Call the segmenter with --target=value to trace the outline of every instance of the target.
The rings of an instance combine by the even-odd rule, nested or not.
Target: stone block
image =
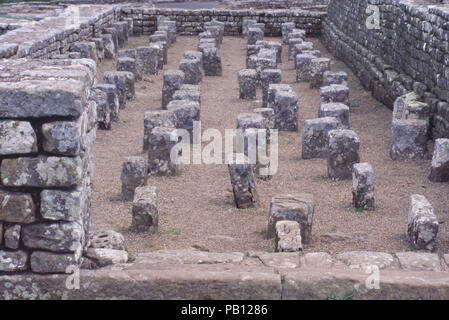
[[[312,119],[304,121],[304,125],[302,131],[302,159],[323,158],[327,158],[328,131],[338,129],[338,122],[335,118],[331,117],[321,117],[323,118]]]
[[[176,122],[176,118],[175,114],[171,111],[165,110],[157,110],[145,112],[144,117],[144,127],[143,148],[143,152],[147,153],[149,150],[149,138],[153,129],[158,126],[163,127],[175,127]]]
[[[316,58],[311,61],[310,68],[309,73],[310,71],[311,85],[310,83],[311,88],[318,88],[322,86],[323,75],[326,71],[330,70],[330,59],[326,58]]]
[[[432,159],[430,176],[429,177],[430,181],[435,182],[445,182],[449,181],[449,139],[444,138],[440,138],[435,140],[434,147],[434,151]]]
[[[3,234],[4,240],[4,246],[9,249],[13,250],[17,250],[19,248],[20,240],[21,225],[17,224],[12,224],[14,225],[5,225]]]
[[[278,221],[276,224],[275,250],[275,252],[302,252],[302,241],[300,231],[300,226],[298,222],[294,221],[289,221],[283,220],[285,221]]]
[[[278,91],[275,95],[274,103],[270,107],[274,110],[275,118],[275,128],[281,131],[298,131],[298,97],[295,92],[291,91]]]
[[[222,67],[221,58],[219,54],[218,49],[215,47],[206,47],[202,50],[203,56],[203,65],[204,71],[206,76],[221,76],[222,74]]]
[[[318,116],[321,117],[332,117],[336,118],[339,123],[339,128],[344,129],[350,129],[350,119],[349,121],[350,114],[350,110],[348,106],[344,104],[340,103],[325,103],[320,105],[319,110]]]
[[[65,273],[69,270],[71,270],[67,268],[70,266],[78,265],[80,258],[80,254],[64,253],[55,253],[44,251],[34,251],[31,255],[30,260],[31,270],[36,273]]]
[[[352,172],[354,163],[359,163],[360,159],[359,152],[360,140],[357,134],[351,130],[338,129],[336,130],[332,130],[328,132],[328,155],[327,159],[328,177],[333,180],[343,180],[352,178]]]
[[[31,194],[15,192],[9,192],[5,190],[0,190],[0,200],[2,204],[2,210],[0,210],[0,222],[15,223],[29,224],[35,221],[36,206],[32,197]]]
[[[353,186],[352,190],[353,198],[353,204],[355,208],[363,208],[363,210],[372,211],[375,209],[374,192],[374,174],[372,166],[368,163],[356,163],[353,167],[352,177],[353,181]]]
[[[0,120],[0,155],[26,154],[30,153],[37,152],[37,137],[35,132],[33,128],[30,123],[25,121],[5,120]]]
[[[24,251],[20,250],[16,251],[10,251],[0,250],[0,272],[14,272],[23,271],[27,269],[28,257],[28,253]]]
[[[162,100],[162,109],[167,109],[167,106],[172,99],[172,96],[176,90],[180,89],[185,79],[185,75],[183,71],[177,70],[168,70],[164,72],[163,77]]]
[[[134,193],[136,188],[141,186],[145,184],[148,172],[148,166],[147,161],[144,157],[136,156],[126,157],[122,167],[121,178],[122,190],[121,188],[122,201],[132,201],[134,197]]]
[[[178,142],[178,135],[176,129],[169,127],[154,127],[150,135],[148,141],[148,158],[149,174],[154,175],[158,174],[165,175],[176,175],[177,171],[177,162],[171,156],[171,150]]]
[[[279,69],[265,69],[264,71],[263,69],[260,78],[260,79],[262,90],[262,99],[263,97],[262,103],[263,107],[267,107],[268,103],[268,91],[270,84],[280,84],[282,81],[282,71]]]
[[[312,229],[314,210],[315,206],[314,202],[314,198],[312,194],[280,194],[282,195],[277,195],[272,198],[270,206],[268,223],[267,236],[272,239],[276,234],[276,224],[280,221],[288,220],[289,221],[295,221],[299,223],[302,242],[302,244],[309,244],[312,237]]]
[[[439,223],[435,214],[432,206],[424,196],[415,194],[410,197],[410,205],[408,213],[406,234],[409,242],[413,247],[419,250],[425,250],[434,251],[436,248],[436,239],[439,228]]]
[[[329,86],[321,87],[320,90],[320,102],[321,104],[333,102],[337,102],[342,103],[346,105],[349,105],[349,89],[347,86],[341,85],[331,85]]]
[[[427,147],[427,122],[423,120],[398,120],[394,119],[392,123],[392,143],[390,151],[390,157],[394,160],[406,159],[423,158],[426,154],[428,150]]]
[[[136,81],[137,80],[138,81],[142,79],[142,76],[139,69],[137,64],[136,59],[125,57],[121,58],[117,58],[117,71],[125,71],[133,73]]]
[[[315,57],[309,54],[299,54],[295,56],[296,62],[296,82],[307,82],[312,80],[311,74],[312,62],[315,58]]]
[[[329,70],[323,73],[323,86],[328,86],[334,84],[344,85],[347,86],[348,76],[346,72],[342,71],[337,71],[339,72],[333,71],[329,71]]]
[[[232,154],[228,160],[228,168],[230,176],[234,199],[235,204],[237,208],[242,209],[246,209],[254,207],[258,204],[258,196],[254,177],[252,164],[250,162],[247,157],[242,154]]]
[[[248,29],[248,45],[252,45],[256,44],[257,41],[263,40],[264,34],[264,32],[259,28],[258,28],[253,27]]]
[[[256,99],[256,92],[258,75],[256,70],[252,69],[244,69],[239,71],[238,75],[239,91],[239,98],[241,99],[252,100]]]
[[[156,187],[147,186],[136,188],[133,202],[132,213],[132,224],[131,229],[135,232],[148,232],[151,228],[157,230],[158,226],[158,212],[157,195],[157,191]]]
[[[193,130],[193,121],[200,121],[200,106],[198,102],[187,100],[173,100],[167,105],[167,110],[173,112],[176,118],[176,122],[175,127],[178,129],[184,129],[188,131],[192,138]]]
[[[197,59],[184,59],[180,61],[179,65],[179,69],[184,72],[185,76],[184,81],[185,84],[192,84],[196,85],[200,83],[202,80],[202,68],[201,61]]]

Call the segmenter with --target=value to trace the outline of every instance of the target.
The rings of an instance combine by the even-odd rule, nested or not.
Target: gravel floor
[[[258,250],[273,251],[274,241],[265,239],[269,206],[272,195],[284,193],[307,192],[314,194],[316,204],[311,245],[306,247],[305,251],[325,251],[332,254],[344,251],[365,250],[394,252],[405,250],[408,246],[405,240],[405,228],[410,194],[417,193],[425,195],[433,205],[440,222],[448,220],[448,184],[429,183],[428,178],[432,147],[431,142],[429,157],[421,161],[391,161],[389,157],[391,111],[384,107],[362,88],[358,80],[341,61],[333,59],[332,70],[345,70],[349,75],[351,110],[351,125],[361,138],[361,161],[370,163],[374,166],[376,186],[376,212],[356,212],[352,206],[351,181],[333,182],[327,179],[326,159],[304,160],[300,159],[301,141],[300,133],[304,119],[316,118],[319,104],[319,89],[309,89],[309,84],[296,84],[293,62],[288,62],[286,56],[287,49],[284,45],[283,62],[279,67],[283,70],[283,82],[291,85],[300,98],[299,116],[300,122],[299,133],[280,133],[279,158],[279,171],[271,181],[257,181],[260,205],[254,209],[240,210],[235,208],[232,201],[230,180],[226,165],[195,165],[183,166],[179,177],[151,177],[147,183],[159,188],[159,231],[154,234],[134,234],[128,231],[131,221],[131,203],[121,203],[120,198],[120,177],[122,162],[126,156],[142,154],[143,115],[146,110],[158,110],[161,104],[162,72],[155,76],[147,76],[154,82],[142,81],[136,83],[136,97],[120,112],[120,121],[109,131],[98,131],[94,151],[96,166],[96,175],[94,179],[93,216],[93,229],[113,229],[124,234],[131,252],[139,252],[166,249],[194,248],[219,252]],[[220,50],[223,66],[223,77],[205,77],[201,85],[202,95],[201,119],[203,131],[207,128],[232,129],[236,127],[236,118],[239,113],[249,112],[261,102],[238,100],[237,72],[245,67],[246,39],[226,36]],[[176,69],[185,50],[195,50],[198,37],[180,37],[169,52],[169,64],[163,69]],[[449,243],[447,224],[441,224],[438,239],[438,250],[448,252]],[[115,70],[114,61],[106,61],[99,66],[99,80],[105,70]],[[147,44],[147,37],[130,38],[129,48]],[[323,56],[331,57],[318,39],[312,39],[317,49],[321,50]]]

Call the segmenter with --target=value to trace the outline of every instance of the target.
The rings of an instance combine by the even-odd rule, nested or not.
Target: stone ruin
[[[305,252],[313,240],[312,228],[316,207],[314,194],[304,193],[276,194],[272,197],[268,214],[267,238],[274,238],[274,253],[222,253],[170,251],[153,252],[131,263],[123,235],[113,231],[91,231],[92,178],[94,173],[93,147],[97,130],[112,130],[135,93],[135,82],[163,72],[161,110],[148,111],[142,116],[144,124],[142,155],[126,157],[121,170],[121,200],[132,204],[130,232],[157,233],[159,223],[158,188],[148,185],[154,175],[177,175],[180,168],[171,155],[180,131],[186,131],[194,144],[193,129],[201,114],[201,83],[207,77],[221,77],[224,67],[220,54],[224,36],[246,36],[246,68],[237,73],[240,99],[256,101],[258,89],[262,92],[261,104],[250,113],[239,113],[236,126],[245,135],[242,153],[233,153],[228,168],[235,206],[240,209],[254,208],[266,199],[259,199],[257,183],[265,178],[258,175],[259,161],[249,163],[249,136],[263,130],[268,146],[275,131],[297,132],[302,122],[301,162],[316,158],[327,159],[327,178],[334,180],[352,180],[352,205],[357,210],[375,211],[374,167],[369,163],[361,162],[360,147],[363,141],[351,127],[348,73],[332,69],[332,60],[322,56],[307,37],[322,34],[322,41],[335,56],[346,62],[373,96],[392,109],[390,156],[392,160],[426,159],[430,137],[435,140],[428,179],[435,184],[449,181],[448,105],[447,82],[446,66],[443,30],[447,16],[444,5],[426,8],[401,1],[380,0],[383,21],[391,37],[376,37],[361,28],[366,3],[350,1],[241,1],[227,4],[236,8],[281,9],[277,11],[251,10],[174,10],[132,5],[78,5],[81,24],[66,26],[68,13],[64,4],[52,5],[36,16],[37,25],[24,22],[0,24],[0,141],[1,170],[0,251],[0,290],[10,293],[7,283],[13,276],[22,285],[21,273],[51,274],[58,282],[71,266],[94,269],[116,264],[115,274],[131,272],[134,265],[152,265],[156,269],[167,268],[167,277],[161,283],[164,298],[177,297],[170,281],[179,281],[174,265],[198,263],[225,265],[235,271],[226,279],[238,282],[243,277],[254,276],[254,283],[240,292],[237,298],[303,298],[299,287],[308,281],[306,276],[320,277],[317,267],[349,278],[341,281],[354,284],[349,272],[375,264],[385,271],[385,280],[404,295],[402,284],[394,274],[399,271],[416,276],[422,271],[445,272],[449,265],[449,256],[434,253],[440,224],[430,203],[424,195],[411,194],[405,233],[407,241],[418,252],[383,253],[363,251],[345,252],[332,256],[323,252]],[[285,82],[280,67],[283,49],[294,68],[297,83],[307,82],[320,96],[316,119],[304,119],[301,110],[301,93]],[[168,52],[179,34],[198,36],[197,50],[185,52],[177,70],[163,70],[169,59]],[[154,290],[133,290],[114,287],[103,297],[121,296],[159,299]],[[101,84],[97,78],[97,64],[106,59],[116,59],[116,70],[104,72]],[[193,297],[235,297],[237,289],[220,294],[215,288],[201,289]],[[97,297],[112,283],[93,272],[85,276],[100,289]],[[147,35],[148,45],[133,48],[125,48],[131,35]],[[89,289],[69,293],[69,298],[92,298]],[[263,261],[263,267],[255,273],[247,268],[255,261]],[[404,18],[405,26],[390,26],[398,14]],[[60,297],[50,284],[45,297]],[[37,286],[44,287],[47,278],[36,279]],[[207,281],[217,281],[207,268]],[[262,283],[271,290],[253,290]],[[406,296],[421,295],[418,289]],[[264,38],[278,36],[279,42]],[[155,279],[146,269],[142,274]],[[25,298],[14,291],[12,297]],[[312,289],[311,297],[320,297]],[[329,12],[315,11],[327,7]]]

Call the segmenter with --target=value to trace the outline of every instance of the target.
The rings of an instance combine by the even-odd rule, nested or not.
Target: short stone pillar
[[[158,205],[157,201],[158,193],[157,188],[152,186],[145,186],[136,188],[135,193],[133,200],[132,213],[132,221],[131,230],[134,232],[147,232],[151,230],[156,231],[158,228]]]
[[[239,71],[238,75],[239,91],[239,98],[241,99],[252,100],[256,99],[256,92],[258,75],[256,70],[252,69],[244,69]]]
[[[277,92],[281,91],[285,91],[289,92],[293,91],[290,85],[284,84],[269,84],[268,87],[267,106],[269,108],[273,108],[273,105],[275,100],[275,96]]]
[[[327,58],[316,58],[311,61],[310,68],[309,72],[310,72],[311,83],[310,86],[312,88],[318,88],[322,86],[323,80],[323,74],[330,69],[330,62],[331,60]]]
[[[180,90],[175,91],[175,92],[172,97],[174,99],[171,101],[176,100],[187,100],[197,102],[201,107],[201,92],[198,85],[198,89],[194,89],[182,88],[186,85],[183,85]]]
[[[293,39],[289,39],[288,54],[288,60],[290,61],[294,61],[295,68],[296,66],[295,58],[297,54],[301,54],[302,52],[302,50],[296,50],[296,46],[303,43],[303,40],[300,38],[295,38]]]
[[[148,166],[150,175],[177,175],[177,165],[176,160],[171,158],[171,150],[178,142],[178,138],[177,129],[170,127],[155,127],[152,131],[148,139]]]
[[[136,81],[142,80],[142,76],[136,62],[136,59],[125,57],[124,57],[122,58],[117,59],[117,71],[125,71],[133,73]]]
[[[177,129],[184,129],[188,131],[190,135],[192,142],[193,128],[193,121],[200,121],[200,107],[199,103],[194,101],[188,100],[173,100],[167,105],[167,110],[173,112],[176,118],[176,123],[175,125]]]
[[[282,71],[279,69],[264,69],[266,70],[262,70],[261,74],[260,79],[262,90],[262,105],[263,107],[267,107],[269,85],[272,84],[280,84],[282,81]]]
[[[198,51],[185,51],[184,55],[184,59],[195,60],[201,61],[200,62],[200,64],[202,72],[204,72],[203,65],[203,56],[202,52]]]
[[[316,50],[313,49],[313,43],[309,42],[305,42],[295,43],[298,42],[294,40],[301,40],[299,39],[292,39],[291,51],[290,55],[292,56],[292,60],[294,61],[295,69],[297,66],[297,61],[296,56],[300,54],[309,54],[318,59]]]
[[[116,84],[98,84],[95,88],[95,89],[103,91],[106,95],[107,105],[108,103],[109,108],[111,121],[115,122],[119,120],[119,109],[120,105],[119,104],[118,91],[115,85]]]
[[[413,120],[415,119],[401,120],[393,119],[392,124],[392,143],[390,151],[390,156],[392,160],[423,158],[427,152],[427,122],[424,120]]]
[[[122,71],[106,71],[103,76],[103,82],[107,84],[113,84],[116,86],[118,94],[120,108],[122,109],[125,108],[127,99],[132,99],[135,93],[134,82],[134,74],[130,72]]]
[[[208,46],[210,47],[206,47],[202,50],[203,56],[203,65],[204,71],[206,76],[221,76],[222,74],[222,67],[221,58],[219,54],[218,50],[216,47],[212,47]]]
[[[149,143],[149,139],[153,129],[156,127],[170,127],[174,128],[177,120],[174,113],[172,111],[164,110],[153,110],[151,111],[145,112],[144,117],[144,125],[143,148],[143,152],[146,153],[148,152],[150,147]]]
[[[424,196],[415,194],[410,197],[410,205],[408,213],[406,233],[409,242],[415,249],[433,251],[437,248],[435,242],[439,228],[439,223],[436,216],[435,216],[433,207]]]
[[[328,155],[327,159],[328,177],[333,180],[343,180],[352,178],[352,172],[354,163],[359,163],[360,159],[359,154],[360,140],[357,134],[351,130],[338,129],[336,130],[332,130],[328,132]]]
[[[271,108],[256,108],[252,110],[254,113],[259,114],[263,117],[264,121],[264,125],[263,127],[267,129],[267,143],[270,143],[271,132],[275,127],[275,121],[274,110]]]
[[[348,106],[344,104],[340,103],[325,103],[320,105],[319,110],[318,116],[321,117],[335,117],[339,122],[339,127],[342,129],[350,129],[350,110]]]
[[[326,71],[323,75],[323,86],[328,86],[334,84],[344,85],[347,86],[348,76],[346,72],[342,71],[334,72],[336,71]]]
[[[242,113],[237,116],[237,129],[241,129],[243,136],[241,140],[243,140],[243,144],[244,145],[240,146],[237,140],[237,148],[236,146],[237,153],[243,153],[250,158],[248,159],[254,163],[251,164],[256,164],[257,160],[258,137],[258,133],[260,129],[267,131],[265,118],[261,114],[257,113]],[[238,140],[241,137],[237,137]]]
[[[338,128],[338,121],[333,117],[323,117],[321,118],[305,120],[302,131],[302,159],[323,158],[327,158],[328,131],[334,130]]]
[[[112,123],[111,115],[111,111],[107,102],[107,94],[100,90],[93,89],[90,95],[90,100],[95,101],[96,105],[96,115],[97,119],[96,120],[98,129],[108,130],[111,129]]]
[[[329,86],[321,87],[320,90],[320,102],[321,104],[333,102],[337,102],[342,103],[346,105],[349,105],[349,89],[347,86],[341,85],[331,85]]]
[[[267,41],[261,40],[263,41],[257,41],[254,49],[257,50],[265,49],[274,50],[276,54],[276,62],[281,64],[282,60],[282,45],[280,42],[274,41]],[[250,47],[249,45],[248,51],[250,51],[250,49],[249,48],[253,46],[252,44]],[[257,51],[256,54],[258,53]]]
[[[289,221],[285,220],[283,221],[278,221],[276,224],[275,250],[275,252],[302,252],[302,241],[300,231],[300,226],[298,222],[294,221]]]
[[[256,44],[257,41],[263,40],[264,34],[264,32],[259,28],[255,28],[253,27],[248,30],[248,45],[252,45]]]
[[[109,34],[101,34],[100,36],[103,41],[104,51],[104,57],[108,59],[113,59],[115,58],[117,53],[117,49],[115,46],[113,38],[113,35]]]
[[[70,47],[70,51],[75,52],[79,52],[81,58],[85,58],[94,60],[94,61],[98,62],[98,59],[96,51],[96,46],[95,42],[74,42]]]
[[[228,168],[230,176],[234,199],[237,208],[241,209],[245,209],[253,207],[257,205],[258,201],[258,195],[256,189],[256,185],[253,173],[253,166],[249,161],[247,157],[242,154],[232,154],[228,159]]]
[[[171,101],[173,93],[181,87],[184,82],[185,78],[184,72],[177,70],[168,70],[164,72],[163,76],[162,99],[162,109],[166,109],[169,102]]]
[[[122,167],[121,178],[122,187],[121,192],[123,201],[132,201],[134,197],[134,193],[136,188],[145,184],[148,172],[148,166],[147,161],[144,157],[136,156],[127,157],[124,162]]]
[[[316,58],[312,55],[308,54],[299,54],[295,56],[296,62],[296,82],[306,82],[311,81],[311,67],[312,61]]]
[[[283,44],[288,45],[288,37],[289,33],[293,31],[294,28],[295,30],[295,23],[293,22],[287,22],[281,24],[282,42]]]
[[[243,36],[247,36],[248,34],[248,30],[253,27],[256,23],[257,25],[257,21],[249,18],[244,18],[242,24],[242,34]]]
[[[374,174],[372,166],[368,163],[356,163],[353,167],[352,177],[353,181],[353,187],[352,191],[353,197],[353,204],[355,208],[360,208],[364,210],[371,211],[375,210],[374,191]]]
[[[295,221],[299,224],[302,244],[309,244],[312,237],[312,228],[315,205],[314,202],[314,195],[306,193],[302,193],[300,194],[283,194],[277,195],[272,198],[269,211],[269,215],[267,233],[268,238],[273,238],[276,234],[276,224],[280,221],[288,220],[289,221]]]
[[[291,91],[278,91],[275,95],[274,103],[270,106],[273,108],[275,116],[275,128],[281,131],[298,131],[298,97],[295,92]]]
[[[187,84],[199,84],[202,80],[202,66],[200,60],[194,59],[184,59],[182,60],[181,60],[179,65],[179,69],[184,72],[185,76],[184,83]]]
[[[431,172],[429,177],[430,181],[435,182],[445,182],[449,181],[449,139],[444,138],[440,138],[435,140],[434,147],[434,151],[431,166]]]
[[[160,59],[163,56],[162,49],[158,46],[153,45],[146,47],[136,47],[136,51],[138,63],[142,66],[142,70],[143,74],[147,74],[156,75],[159,69]]]

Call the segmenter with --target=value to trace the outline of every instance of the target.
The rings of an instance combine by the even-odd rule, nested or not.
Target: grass
[[[263,251],[267,253],[272,253],[275,251],[268,249],[264,249]]]
[[[146,248],[152,248],[153,246],[154,245],[148,243],[144,245]]]
[[[337,230],[337,228],[335,227],[333,227],[329,229],[329,232],[336,232]]]
[[[331,295],[326,297],[326,300],[352,300],[354,296],[354,291],[356,290],[351,290],[353,291],[348,292],[344,295],[343,296]]]
[[[381,109],[385,107],[383,104],[378,104],[374,107],[377,109]]]
[[[362,207],[357,207],[359,208],[355,208],[355,212],[356,212],[360,213],[364,211],[364,208]]]
[[[356,104],[351,105],[352,108],[360,108],[360,106]]]
[[[260,235],[265,238],[266,236],[267,238],[267,229],[265,228],[263,229],[259,232]]]
[[[415,247],[412,245],[411,245],[406,248],[406,252],[407,251],[411,252],[409,251],[415,251]]]

